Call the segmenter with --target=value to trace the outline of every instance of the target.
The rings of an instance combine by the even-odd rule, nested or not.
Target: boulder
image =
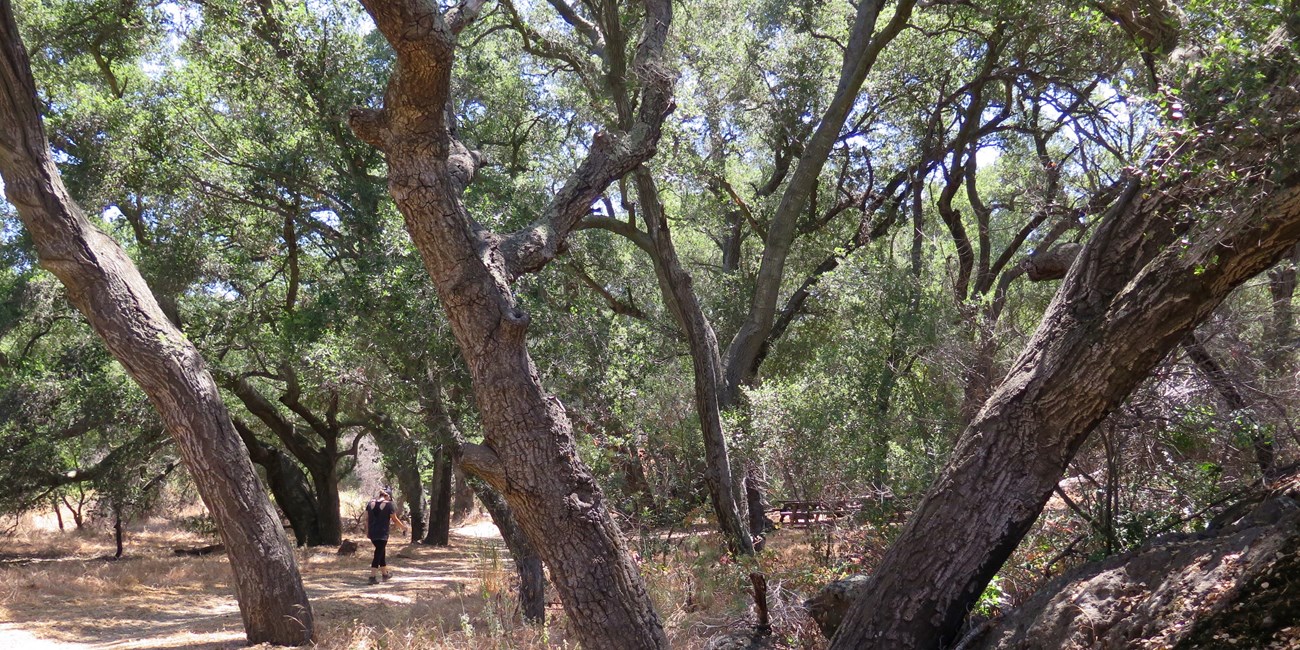
[[[1156,538],[1139,549],[1078,568],[1049,583],[1020,607],[982,627],[977,637],[968,638],[960,647],[988,650],[1114,648],[1300,648],[1300,505],[1296,489],[1280,491],[1256,503],[1247,513],[1218,527],[1192,534],[1175,534]]]
[[[827,584],[813,597],[804,602],[805,608],[827,638],[831,637],[838,628],[851,604],[868,582],[869,575],[855,575]]]

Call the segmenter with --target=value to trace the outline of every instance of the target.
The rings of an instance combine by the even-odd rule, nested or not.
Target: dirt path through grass
[[[208,650],[244,647],[239,614],[228,579],[228,566],[224,557],[185,557],[172,554],[171,547],[191,545],[177,535],[140,533],[132,538],[126,559],[117,562],[96,558],[105,551],[95,543],[62,550],[41,549],[35,539],[13,553],[0,553],[0,650],[159,650],[177,648]],[[340,558],[332,548],[305,551],[298,557],[316,616],[318,636],[328,645],[329,638],[392,635],[410,627],[460,629],[463,616],[474,621],[484,606],[484,593],[493,594],[508,581],[508,557],[495,528],[488,521],[453,530],[451,547],[442,548],[398,543],[389,546],[389,559],[395,575],[390,582],[368,585],[369,543],[362,540],[359,554]]]

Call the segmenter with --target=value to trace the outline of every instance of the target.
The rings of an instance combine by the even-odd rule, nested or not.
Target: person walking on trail
[[[382,580],[386,581],[393,577],[386,564],[386,547],[391,523],[395,523],[405,531],[408,527],[397,517],[392,501],[392,493],[391,488],[381,487],[376,498],[370,501],[366,506],[367,518],[367,535],[375,547],[369,580],[369,584],[377,584],[382,573]]]

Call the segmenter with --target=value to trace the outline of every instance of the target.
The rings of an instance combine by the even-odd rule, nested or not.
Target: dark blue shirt
[[[389,536],[390,522],[395,509],[391,501],[381,501],[377,499],[369,502],[366,507],[368,518],[367,524],[368,538],[372,540],[387,540]]]

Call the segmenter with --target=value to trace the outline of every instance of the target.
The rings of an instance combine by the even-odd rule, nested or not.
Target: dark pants
[[[373,539],[371,540],[375,547],[373,560],[372,561],[371,567],[374,568],[386,567],[386,557],[385,553],[387,540],[377,540]]]

